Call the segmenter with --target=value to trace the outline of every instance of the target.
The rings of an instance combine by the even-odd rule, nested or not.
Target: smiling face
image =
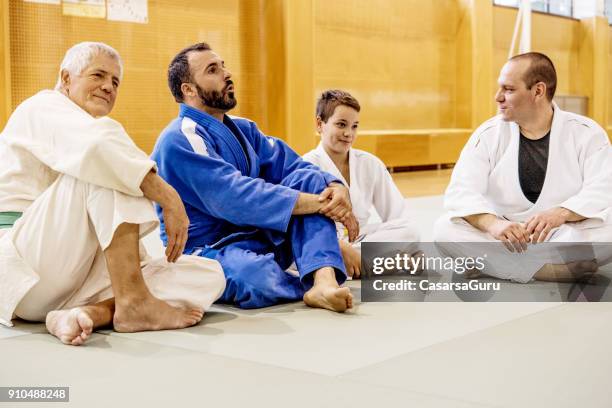
[[[116,59],[103,53],[98,53],[91,60],[88,66],[79,74],[74,74],[64,70],[61,75],[62,79],[62,83],[61,90],[76,104],[91,115],[95,117],[107,116],[112,110],[114,106],[118,88],[120,83],[120,65]]]
[[[319,116],[317,119],[317,130],[321,136],[322,143],[326,151],[338,154],[343,154],[347,153],[356,139],[359,122],[359,112],[353,108],[345,105],[338,105],[334,110],[333,114],[329,118],[327,122],[323,122]]]
[[[502,69],[498,80],[499,88],[495,97],[499,111],[504,121],[511,121],[519,123],[530,118],[535,110],[536,98],[536,87],[528,89],[524,79],[526,71],[529,67],[530,61],[525,59],[507,62]]]

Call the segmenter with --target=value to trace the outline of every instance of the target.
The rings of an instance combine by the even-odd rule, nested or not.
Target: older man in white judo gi
[[[0,137],[0,254],[0,323],[10,326],[14,317],[32,321],[45,321],[49,332],[66,344],[81,345],[95,328],[112,324],[115,330],[127,332],[183,328],[197,323],[202,319],[204,311],[224,290],[224,277],[218,262],[204,258],[181,256],[187,237],[188,218],[178,194],[156,174],[155,164],[132,141],[119,123],[107,117],[113,107],[122,75],[121,59],[114,49],[103,43],[80,43],[69,49],[63,61],[56,89],[42,91],[20,104],[10,118]],[[167,259],[150,260],[138,240],[156,228],[158,221],[151,201],[159,202],[166,216],[166,231],[170,237],[166,252]]]
[[[473,134],[464,148],[452,174],[451,181],[445,193],[445,207],[449,212],[437,221],[434,231],[434,240],[442,242],[502,242],[512,251],[532,253],[539,250],[543,251],[539,260],[532,256],[519,268],[511,263],[503,262],[497,264],[491,259],[486,274],[526,283],[533,278],[544,280],[569,280],[594,273],[598,266],[611,261],[608,249],[593,255],[593,259],[580,259],[570,262],[556,264],[545,255],[547,245],[533,245],[545,242],[612,242],[612,147],[605,131],[591,119],[572,113],[562,111],[553,101],[557,81],[555,69],[550,59],[542,54],[533,52],[514,56],[503,66],[499,78],[499,89],[495,97],[500,114],[481,125]],[[461,245],[441,245],[448,254],[458,256]]]

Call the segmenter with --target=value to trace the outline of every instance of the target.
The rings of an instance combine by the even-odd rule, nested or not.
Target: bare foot
[[[174,329],[179,329],[195,325],[202,320],[204,313],[201,309],[193,308],[183,308],[171,306],[165,302],[151,296],[144,299],[136,300],[124,300],[120,303],[117,299],[115,305],[115,313],[113,319],[114,330],[118,332],[129,332],[150,331]]]
[[[58,338],[62,343],[76,346],[81,345],[88,339],[92,332],[94,324],[92,319],[84,309],[80,308],[72,308],[74,309],[52,311],[47,314],[46,319],[46,327],[50,334]]]
[[[315,285],[304,295],[303,299],[306,305],[315,308],[322,308],[338,312],[343,312],[353,307],[353,297],[348,287],[339,287],[335,285],[318,284],[320,285]]]
[[[566,282],[572,282],[579,280],[589,279],[598,271],[598,265],[595,259],[590,261],[577,261],[564,264],[546,264],[535,274],[534,278],[543,281]]]

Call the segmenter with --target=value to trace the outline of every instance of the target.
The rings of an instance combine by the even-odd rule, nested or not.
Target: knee
[[[454,234],[455,227],[450,219],[446,215],[442,215],[434,224],[433,233],[433,242],[444,242],[451,241]]]
[[[319,194],[328,186],[325,178],[321,172],[308,169],[298,169],[285,178],[281,183],[283,185],[303,192],[315,194]]]
[[[409,221],[405,221],[398,226],[397,235],[397,240],[405,242],[419,242],[421,238],[421,234],[416,225],[415,225]]]
[[[584,231],[572,225],[564,224],[557,229],[552,232],[547,238],[548,241],[555,242],[585,242],[589,241],[589,240]]]

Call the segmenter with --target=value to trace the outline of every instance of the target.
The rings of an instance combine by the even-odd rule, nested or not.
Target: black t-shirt
[[[550,130],[545,136],[537,140],[528,139],[524,135],[520,134],[519,159],[519,178],[521,188],[526,198],[533,203],[537,201],[543,186],[546,174],[549,151]]]

